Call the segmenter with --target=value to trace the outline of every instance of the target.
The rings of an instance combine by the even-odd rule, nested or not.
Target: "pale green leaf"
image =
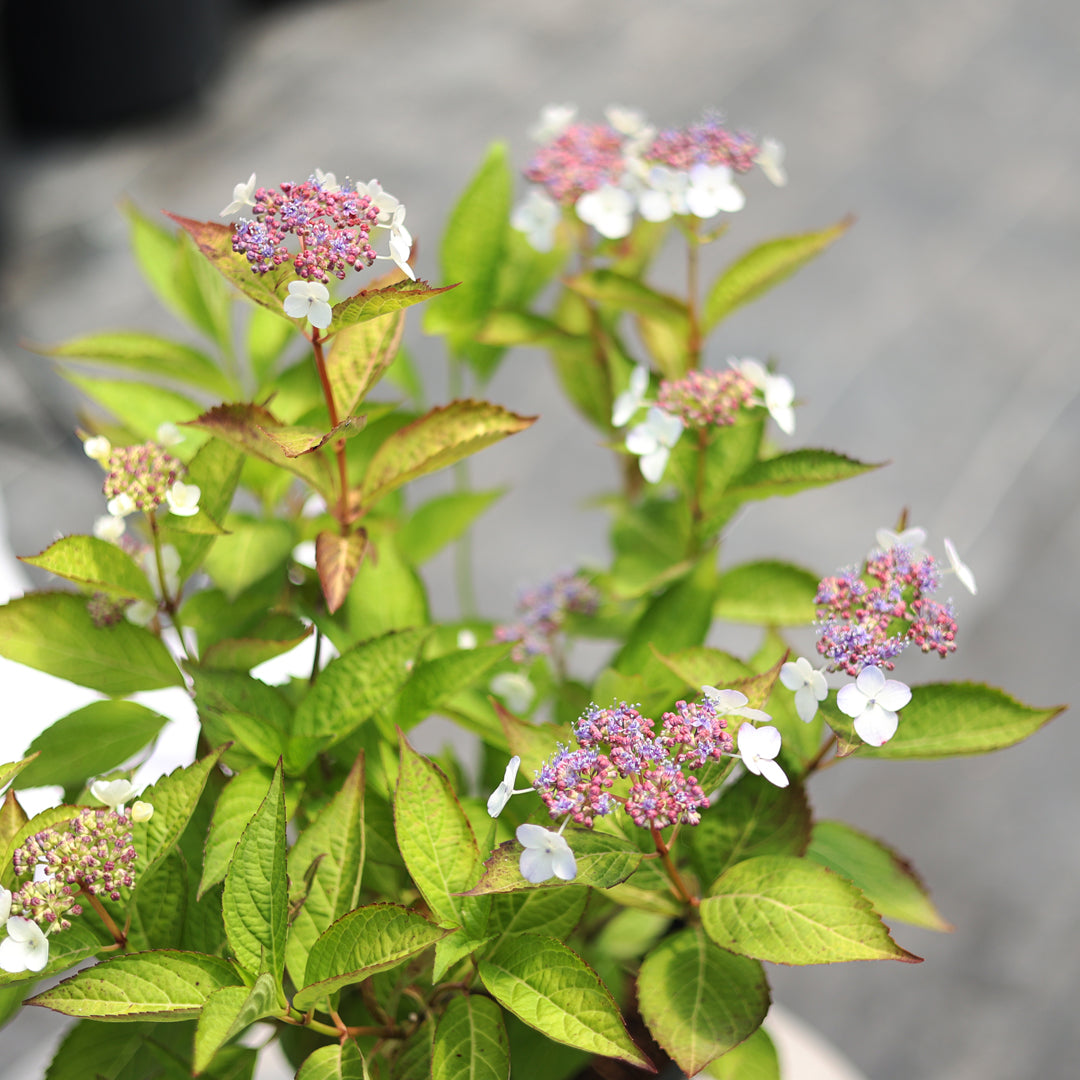
[[[202,406],[190,397],[168,389],[141,382],[126,380],[110,380],[99,377],[83,376],[67,370],[59,372],[69,382],[77,387],[91,400],[103,407],[139,440],[156,441],[158,430],[163,423],[179,424],[194,419],[202,410]],[[189,436],[192,445],[202,442],[203,437],[195,432]]]
[[[759,625],[787,626],[811,623],[815,617],[814,599],[819,581],[818,576],[798,566],[773,560],[762,560],[733,567],[720,575],[714,613],[716,618]]]
[[[403,553],[414,565],[422,564],[465,533],[475,520],[506,492],[504,488],[485,492],[456,492],[432,498],[416,509],[400,529],[398,540]]]
[[[348,1039],[341,1044],[320,1047],[305,1059],[296,1075],[296,1080],[368,1080],[369,1075],[362,1054],[354,1040]]]
[[[36,752],[31,751],[22,760],[0,764],[0,791],[9,784],[32,763],[37,756]],[[25,787],[38,786],[31,784],[24,784]]]
[[[752,1036],[710,1066],[707,1075],[712,1080],[781,1080],[780,1064],[777,1052],[768,1034],[763,1028],[759,1028]]]
[[[205,569],[215,583],[230,597],[234,598],[245,589],[283,563],[295,546],[296,540],[292,527],[287,522],[275,519],[263,520],[250,515],[228,514],[224,523],[230,535],[220,537],[205,557]]]
[[[115,596],[156,602],[155,594],[145,574],[128,553],[116,545],[90,536],[70,535],[56,541],[37,556],[21,556],[20,560],[83,586]]]
[[[741,502],[780,496],[793,495],[811,488],[826,485],[855,477],[881,467],[882,463],[865,463],[828,450],[804,448],[756,462],[731,480],[724,492],[724,498]]]
[[[251,986],[227,986],[217,990],[208,996],[200,1014],[196,1032],[193,1064],[196,1074],[206,1069],[217,1051],[227,1042],[256,1021],[279,1012],[277,989],[269,973],[262,973]]]
[[[475,685],[497,664],[508,657],[511,647],[508,643],[463,650],[456,650],[430,660],[416,664],[407,683],[402,688],[395,712],[395,721],[404,730],[408,730],[450,700],[456,694]]]
[[[243,831],[265,798],[270,778],[261,766],[252,766],[234,775],[219,795],[213,813],[206,841],[202,873],[197,895],[200,900],[207,889],[224,879]]]
[[[481,995],[462,994],[454,997],[440,1019],[435,1035],[431,1064],[431,1080],[508,1080],[510,1073],[509,1046],[501,1009],[492,1000]]]

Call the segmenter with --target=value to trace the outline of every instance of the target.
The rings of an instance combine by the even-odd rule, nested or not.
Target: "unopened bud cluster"
[[[379,209],[369,195],[335,183],[328,177],[320,178],[314,176],[301,183],[283,182],[278,190],[260,187],[254,193],[253,219],[241,218],[235,227],[232,242],[233,250],[247,258],[254,273],[265,273],[290,260],[299,278],[326,283],[331,275],[343,280],[349,268],[361,270],[373,264],[377,254],[369,241],[370,230],[379,220]],[[296,236],[301,249],[294,254],[285,246],[288,235]]]
[[[63,929],[70,927],[69,915],[78,916],[82,910],[76,899],[80,891],[118,901],[121,896],[120,889],[133,887],[135,883],[134,863],[137,857],[132,840],[130,817],[115,810],[86,807],[76,817],[39,832],[26,840],[14,853],[13,864],[16,877],[30,877],[12,895],[12,913]]]
[[[167,493],[185,472],[183,464],[153,441],[138,445],[113,448],[103,463],[107,473],[102,491],[110,501],[110,513],[119,502],[121,509],[128,508],[128,512],[151,512],[167,501]]]
[[[680,380],[663,380],[660,384],[657,404],[665,413],[678,417],[686,428],[697,429],[712,426],[730,426],[734,423],[740,408],[748,405],[754,396],[755,386],[740,371],[732,368],[724,370],[693,370]]]
[[[513,623],[496,627],[494,634],[496,642],[516,642],[511,658],[520,663],[540,655],[551,655],[556,637],[571,613],[590,615],[595,613],[599,600],[597,590],[579,574],[563,573],[533,589],[523,592],[519,597],[517,606],[519,618]]]
[[[589,707],[573,728],[578,747],[561,746],[536,776],[535,786],[554,820],[569,814],[574,822],[590,827],[595,817],[611,813],[620,802],[634,823],[645,828],[661,828],[678,823],[696,825],[709,802],[696,777],[684,771],[733,754],[733,737],[726,731],[727,721],[707,698],[699,703],[678,702],[674,711],[663,713],[659,735],[655,731],[655,721],[625,702],[610,708]],[[619,780],[629,782],[624,796],[610,794]]]
[[[861,572],[853,567],[820,581],[815,599],[819,629],[818,652],[829,660],[833,669],[856,675],[868,666],[892,671],[894,658],[913,642],[925,653],[935,652],[943,658],[956,649],[957,624],[951,604],[942,604],[926,595],[938,589],[941,570],[930,554],[915,554],[907,545],[898,545],[870,553]]]

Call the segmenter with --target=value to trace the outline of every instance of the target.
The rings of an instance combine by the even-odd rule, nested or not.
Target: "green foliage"
[[[431,1065],[431,1080],[507,1080],[510,1068],[509,1046],[501,1009],[491,1000],[481,995],[462,995],[453,999],[440,1020],[435,1035]]]

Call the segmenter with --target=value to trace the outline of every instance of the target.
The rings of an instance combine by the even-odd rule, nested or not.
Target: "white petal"
[[[789,690],[797,692],[807,684],[807,676],[800,666],[800,661],[786,662],[782,665],[779,675],[779,680],[783,686]]]
[[[134,792],[134,788],[130,781],[121,778],[110,781],[98,780],[92,784],[90,790],[93,797],[99,801],[113,808],[125,803]]]
[[[552,857],[546,851],[534,848],[526,848],[521,854],[519,862],[519,870],[523,877],[532,884],[537,884],[545,881],[553,876]]]
[[[855,731],[863,741],[872,746],[881,746],[894,735],[898,725],[898,718],[895,712],[890,711],[875,704],[869,706],[864,712],[855,719],[854,727]]]
[[[330,324],[333,317],[332,309],[328,303],[320,300],[313,300],[310,305],[310,309],[308,313],[308,318],[311,324],[319,329],[326,329]]]
[[[562,846],[557,846],[551,855],[551,864],[555,876],[566,881],[572,880],[576,875],[576,859],[572,851],[563,838],[559,837],[562,842]]]
[[[956,574],[962,585],[973,595],[977,595],[977,588],[974,575],[968,566],[961,561],[955,547],[949,538],[945,538],[944,544],[949,562],[952,569]]]
[[[5,922],[9,918],[12,899],[12,893],[1,885],[0,888],[0,922]]]
[[[732,714],[747,718],[752,721],[770,721],[773,717],[765,711],[753,708],[745,707],[732,710]]]
[[[672,217],[673,211],[672,201],[669,195],[663,192],[654,190],[645,190],[638,197],[638,210],[644,220],[655,223],[667,221]]]
[[[625,440],[625,448],[631,453],[637,455],[644,455],[653,453],[659,448],[659,442],[649,424],[642,423],[629,430]]]
[[[786,788],[789,784],[789,780],[782,768],[778,763],[772,760],[762,760],[760,763],[760,774],[771,783],[780,788]]]
[[[96,436],[85,439],[83,446],[86,456],[103,464],[106,462],[112,450],[110,441],[105,436]]]
[[[93,534],[96,538],[113,543],[118,542],[125,532],[125,522],[123,517],[106,514],[95,520],[93,527]]]
[[[824,701],[828,694],[828,684],[824,672],[815,669],[810,675],[808,684],[818,701]]]
[[[777,728],[770,726],[753,729],[755,734],[753,740],[754,752],[759,758],[768,759],[774,759],[780,751],[782,742],[781,734]]]
[[[152,804],[137,800],[132,804],[131,811],[131,818],[133,822],[139,823],[147,821],[153,816],[154,808]]]
[[[711,686],[703,686],[702,690],[719,712],[730,713],[747,705],[749,700],[742,692],[732,689],[725,689],[721,690]]]
[[[650,483],[656,484],[662,479],[670,453],[667,447],[660,447],[651,453],[642,455],[639,463],[642,476]]]
[[[308,298],[290,293],[284,300],[283,305],[285,313],[292,318],[300,319],[306,317],[311,306],[311,302]]]
[[[515,833],[516,838],[524,847],[529,848],[545,847],[551,831],[537,824],[526,823],[518,826]]]
[[[859,688],[855,682],[844,685],[837,693],[836,703],[841,712],[852,718],[860,716],[867,704],[868,698]]]
[[[856,684],[859,690],[868,698],[872,698],[879,694],[885,687],[887,680],[885,675],[881,669],[875,666],[868,666],[861,671],[856,679]]]
[[[810,684],[804,684],[794,693],[794,702],[797,714],[803,722],[808,723],[812,721],[816,714],[819,700]]]
[[[198,513],[201,490],[198,485],[189,485],[178,480],[166,491],[166,500],[171,512],[178,516],[189,517]]]
[[[912,693],[908,685],[896,680],[887,680],[884,687],[875,697],[875,701],[882,707],[888,710],[895,711],[903,708],[911,701]]]
[[[510,798],[512,793],[509,787],[504,782],[500,782],[490,796],[486,804],[487,813],[493,818],[497,818],[505,807]]]

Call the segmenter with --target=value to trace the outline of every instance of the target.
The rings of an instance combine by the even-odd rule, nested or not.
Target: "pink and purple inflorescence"
[[[760,147],[754,139],[746,133],[729,131],[718,116],[710,115],[683,128],[666,130],[659,133],[642,155],[648,161],[684,171],[696,165],[725,165],[740,174],[752,170]]]
[[[957,626],[951,604],[942,604],[925,595],[938,588],[940,577],[936,562],[929,554],[917,558],[907,546],[899,545],[869,555],[862,573],[853,567],[821,581],[815,599],[819,629],[818,652],[832,662],[833,668],[854,676],[868,666],[892,671],[894,658],[914,642],[924,653],[936,652],[943,658],[955,650]]]
[[[103,486],[103,494],[110,499],[125,494],[132,498],[136,510],[150,513],[166,501],[166,494],[175,482],[187,474],[183,463],[169,454],[158,443],[148,442],[144,444],[113,448],[103,464],[107,473]]]
[[[660,383],[657,405],[667,413],[679,417],[687,428],[694,429],[712,426],[730,426],[735,422],[739,409],[747,405],[753,398],[755,387],[742,373],[734,369],[717,371],[696,369],[680,380],[664,380]]]
[[[512,653],[514,661],[520,663],[540,655],[551,655],[556,637],[571,613],[586,615],[595,614],[599,601],[598,593],[592,585],[579,575],[564,572],[551,580],[520,594],[517,605],[519,618],[512,624],[496,626],[494,633],[495,641],[516,643]]]
[[[253,218],[242,218],[235,226],[232,241],[233,250],[247,258],[254,273],[265,273],[291,260],[299,278],[326,283],[331,275],[343,280],[349,268],[360,271],[373,265],[377,254],[369,241],[369,232],[378,220],[379,209],[368,195],[312,177],[301,183],[282,182],[279,190],[260,188],[254,193]],[[300,249],[294,253],[285,244],[289,234],[298,238]]]
[[[530,181],[542,185],[556,202],[571,205],[582,195],[608,185],[618,185],[627,167],[623,152],[623,137],[612,127],[606,124],[574,123],[535,153],[524,174]]]

